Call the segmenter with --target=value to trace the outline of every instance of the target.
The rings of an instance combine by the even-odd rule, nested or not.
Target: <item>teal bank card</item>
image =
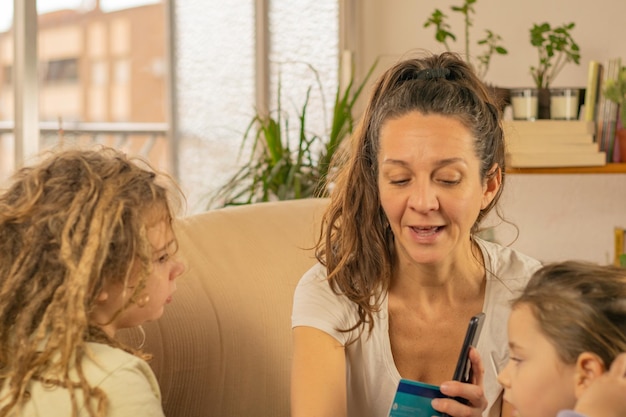
[[[446,398],[446,396],[440,392],[439,387],[432,385],[405,379],[401,379],[388,417],[440,417],[441,413],[438,412],[431,407],[431,401],[435,398]]]

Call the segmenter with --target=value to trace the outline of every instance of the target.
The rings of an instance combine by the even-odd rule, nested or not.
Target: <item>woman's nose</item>
[[[419,212],[426,212],[438,209],[439,205],[436,189],[428,182],[424,181],[414,185],[410,190],[411,194],[409,198],[409,206]]]

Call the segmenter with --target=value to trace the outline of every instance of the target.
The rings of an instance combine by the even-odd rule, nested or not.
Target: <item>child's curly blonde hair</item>
[[[107,335],[90,317],[100,291],[109,283],[127,283],[130,278],[138,280],[123,309],[136,302],[151,270],[152,248],[146,237],[146,220],[157,214],[171,223],[173,218],[171,198],[183,197],[159,182],[161,177],[147,164],[132,160],[119,151],[105,148],[98,150],[69,150],[57,152],[35,166],[21,169],[16,173],[10,186],[0,197],[0,393],[0,416],[19,413],[23,403],[29,397],[28,386],[32,380],[42,380],[66,388],[70,394],[74,413],[83,405],[91,416],[106,416],[108,399],[103,391],[89,385],[82,370],[81,362],[87,354],[86,342],[98,342],[121,348],[138,355],[142,353],[122,345]],[[130,277],[133,264],[139,265],[139,276]],[[78,404],[76,391],[81,391],[86,404]],[[76,369],[77,377],[71,377],[69,369]]]

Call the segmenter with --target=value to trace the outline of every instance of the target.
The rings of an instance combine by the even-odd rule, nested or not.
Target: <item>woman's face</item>
[[[491,180],[483,182],[480,177],[480,162],[475,153],[474,138],[469,130],[457,118],[432,114],[426,115],[415,111],[383,123],[380,133],[380,152],[378,156],[379,176],[378,180],[381,203],[395,237],[396,247],[400,257],[421,264],[435,264],[447,261],[452,262],[470,254],[470,231],[478,216],[480,210],[486,207],[493,199],[500,185],[500,175]]]
[[[575,393],[576,365],[566,365],[558,356],[555,348],[550,342],[540,331],[540,327],[531,309],[526,305],[521,304],[513,310],[509,319],[508,331],[510,358],[506,366],[498,376],[498,380],[505,390],[504,399],[515,407],[515,415],[522,417],[555,417],[559,410],[572,408],[576,401]]]

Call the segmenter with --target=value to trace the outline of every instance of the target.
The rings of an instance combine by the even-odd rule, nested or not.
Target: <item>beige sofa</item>
[[[322,199],[310,199],[258,204],[214,210],[184,218],[178,224],[181,253],[187,263],[188,271],[179,279],[173,301],[159,321],[143,325],[146,332],[145,350],[155,355],[151,363],[160,383],[166,417],[289,417],[289,386],[291,351],[291,330],[290,321],[293,291],[301,275],[316,262],[311,249],[319,231],[319,223],[327,201]],[[139,345],[141,337],[136,330],[122,335],[131,344]]]

